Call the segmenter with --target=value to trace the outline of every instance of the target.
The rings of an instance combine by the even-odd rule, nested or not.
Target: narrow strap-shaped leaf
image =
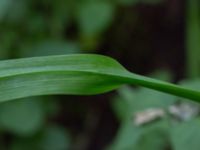
[[[115,89],[125,84],[129,84],[138,85],[164,92],[178,96],[184,97],[196,101],[200,101],[200,92],[182,87],[169,83],[134,74],[128,71],[122,66],[117,62],[111,58],[105,56],[89,54],[78,54],[74,55],[67,55],[53,56],[41,57],[29,58],[12,60],[0,61],[0,101],[4,101],[33,96],[43,95],[58,94],[83,95],[91,95],[98,94],[110,91]]]

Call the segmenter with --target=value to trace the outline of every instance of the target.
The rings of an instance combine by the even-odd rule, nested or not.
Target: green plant
[[[187,57],[187,66],[188,76],[192,78],[195,77],[199,77],[199,65],[200,61],[199,57],[200,51],[199,52],[200,43],[199,45],[200,35],[200,28],[199,11],[199,1],[197,0],[192,0],[194,1],[188,0],[187,1],[187,20],[186,24],[187,22],[186,35],[187,33],[186,39]]]
[[[131,84],[143,86],[149,88],[179,96],[191,99],[191,100],[198,101],[200,100],[200,92],[195,90],[189,89],[169,83],[134,74],[128,71],[117,62],[114,60],[108,57],[97,55],[87,54],[82,54],[78,55],[65,55],[55,56],[39,57],[13,60],[1,61],[0,66],[0,89],[1,101],[4,101],[31,96],[57,94],[89,95],[98,94],[110,91],[115,89],[125,84]]]

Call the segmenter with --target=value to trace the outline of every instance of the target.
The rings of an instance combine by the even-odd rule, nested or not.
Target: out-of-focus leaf
[[[27,135],[32,134],[38,130],[42,125],[44,121],[44,112],[40,101],[34,98],[29,98],[31,99],[26,99],[4,103],[0,105],[0,126],[5,129],[13,133],[15,133],[21,135]]]
[[[131,108],[134,112],[141,111],[142,111],[149,108],[166,108],[171,105],[176,101],[176,98],[173,96],[159,92],[143,88],[145,89],[141,89],[137,96],[137,97],[134,102],[134,98],[133,101]]]
[[[173,143],[174,150],[190,150],[188,149],[195,150],[199,150],[200,144],[199,140],[200,138],[200,119],[198,118],[195,119],[191,121],[179,124],[178,124],[172,128],[171,129],[171,133],[172,145]]]
[[[40,133],[39,134],[29,138],[16,138],[10,147],[11,150],[49,150],[70,150],[69,148],[71,140],[69,133],[63,128],[58,126],[48,126]]]
[[[107,1],[83,1],[79,3],[78,4],[76,12],[76,16],[79,30],[79,34],[82,47],[86,50],[88,51],[89,50],[91,51],[95,49],[100,41],[101,41],[101,35],[109,26],[112,22],[114,18],[115,6],[111,2]]]
[[[44,130],[44,132],[41,139],[39,143],[39,149],[44,150],[68,150],[70,145],[70,138],[68,134],[64,128],[55,126],[51,126]]]
[[[129,149],[132,145],[136,145],[138,140],[139,140],[139,138],[142,134],[143,129],[141,128],[137,128],[139,127],[134,126],[133,122],[130,117],[129,119],[128,119],[123,123],[118,131],[116,138],[115,138],[113,143],[112,144],[108,149],[109,150],[129,150]]]
[[[9,10],[10,7],[12,3],[12,0],[0,0],[0,21],[1,21]]]
[[[51,29],[51,31],[53,34],[53,36],[65,36],[65,31],[64,31],[68,26],[70,22],[71,17],[70,14],[71,8],[69,7],[73,7],[70,1],[57,0],[57,1],[52,3],[53,11],[53,13],[51,17],[51,20],[49,25]]]
[[[163,150],[163,149],[166,145],[168,138],[167,132],[168,130],[168,124],[166,120],[160,121],[153,124],[149,124],[148,126],[139,126],[141,127],[134,126],[134,123],[129,119],[127,119],[122,125],[119,131],[115,140],[112,144],[108,149],[109,150],[154,150]]]
[[[200,13],[199,0],[186,0],[186,21],[187,21],[186,36],[187,59],[187,72],[190,78],[195,78],[200,76],[200,68],[199,70],[200,59],[199,54],[200,56],[200,42],[199,44],[200,38],[200,20],[199,15]]]
[[[85,1],[84,3],[80,3],[78,8],[77,11],[77,19],[81,34],[84,36],[89,37],[87,36],[91,37],[95,36],[95,35],[100,33],[106,29],[110,24],[112,21],[114,13],[114,5],[113,5],[107,1]]]
[[[19,23],[24,19],[27,17],[28,12],[30,9],[29,5],[30,1],[28,0],[20,0],[14,1],[10,0],[12,1],[12,6],[11,4],[10,10],[11,10],[13,11],[8,11],[7,15],[6,16],[6,22],[9,22],[11,24],[15,23]]]
[[[135,150],[163,150],[168,147],[170,147],[169,142],[169,136],[168,134],[169,128],[168,124],[164,121],[163,122],[159,122],[152,125],[148,125],[140,138],[137,143],[136,146],[132,145],[135,147],[130,148],[130,150],[134,149]]]
[[[130,150],[134,149],[135,150],[164,150],[168,147],[171,147],[167,144],[169,144],[169,140],[168,136],[169,137],[167,133],[168,131],[161,127],[155,126],[155,128],[151,130],[145,132],[140,138],[135,146],[134,145],[132,149],[131,147]]]
[[[124,100],[124,99],[119,96],[117,96],[113,99],[112,103],[112,107],[114,111],[115,114],[120,121],[124,120],[127,116],[130,116],[130,114],[132,111],[130,109],[129,103],[125,101]]]
[[[127,115],[128,114],[133,114],[139,111],[143,111],[147,109],[154,108],[162,108],[164,109],[173,104],[176,100],[177,99],[173,96],[159,92],[148,89],[143,88],[137,89],[132,89],[129,87],[124,87],[119,90],[119,97],[113,101],[113,107],[116,112],[121,119],[125,118]]]
[[[21,52],[20,56],[23,57],[40,56],[50,55],[54,55],[69,54],[76,53],[80,52],[80,46],[75,42],[65,41],[67,42],[62,41],[48,40],[37,44],[31,45],[32,44],[23,47],[20,52]]]
[[[28,30],[25,32],[27,33],[32,36],[33,36],[32,38],[36,38],[38,36],[40,38],[44,36],[45,33],[46,35],[47,29],[47,21],[46,23],[45,18],[42,14],[35,12],[33,12],[29,17],[26,22],[26,28],[24,29]],[[31,39],[31,41],[35,41],[32,39]]]

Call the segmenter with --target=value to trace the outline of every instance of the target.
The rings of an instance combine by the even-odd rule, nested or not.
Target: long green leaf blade
[[[78,54],[74,55],[68,55],[52,56],[29,58],[12,60],[0,61],[0,101],[4,101],[33,96],[43,95],[58,94],[83,95],[91,95],[104,93],[115,89],[119,87],[124,84],[131,84],[143,86],[149,88],[179,96],[191,99],[195,101],[200,101],[200,92],[182,87],[169,83],[149,78],[132,73],[128,71],[116,61],[111,58],[105,56],[89,54]]]

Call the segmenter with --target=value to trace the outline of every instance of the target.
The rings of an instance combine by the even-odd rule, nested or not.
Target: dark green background
[[[6,59],[61,54],[84,53],[95,53],[108,55],[116,59],[131,71],[156,78],[199,88],[200,86],[198,78],[200,74],[200,4],[198,0],[54,0],[0,0],[0,60]],[[75,96],[55,96],[35,97],[8,102],[0,104],[0,150],[189,150],[199,150],[200,144],[200,124],[199,115],[200,109],[198,104],[190,103],[181,99],[154,91],[141,88],[129,87],[124,87],[117,91],[101,95],[87,97]],[[161,109],[166,112],[164,117],[139,126],[134,123],[134,116],[139,112],[153,109]],[[175,116],[171,114],[169,108],[174,105],[180,113]]]

